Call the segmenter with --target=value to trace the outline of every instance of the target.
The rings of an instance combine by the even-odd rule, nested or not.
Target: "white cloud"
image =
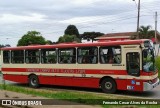
[[[76,5],[83,6],[94,3],[101,1],[103,0],[93,0],[95,1],[91,0],[84,0],[86,1],[82,0],[72,0],[71,4],[72,3]]]
[[[44,21],[46,17],[45,15],[35,13],[31,13],[33,14],[27,15],[23,16],[25,15],[21,15],[7,14],[2,14],[0,17],[0,22],[5,23],[14,23],[29,22],[37,22]]]
[[[132,10],[132,13],[130,13],[130,10],[129,12],[119,13],[120,14],[106,15],[93,16],[79,17],[75,17],[68,19],[60,21],[59,22],[59,23],[66,24],[73,24],[78,25],[76,24],[80,25],[78,24],[82,25],[83,23],[83,25],[94,24],[106,23],[113,22],[118,20],[122,20],[130,17],[134,17],[138,14],[135,14]],[[129,14],[130,16],[127,15]]]
[[[89,17],[76,17],[69,19],[61,21],[59,21],[60,23],[69,24],[77,24],[89,22],[94,22],[98,20],[96,19],[100,19],[106,16],[91,16]]]
[[[132,2],[132,0],[114,0],[116,1],[110,0],[69,0],[70,2],[71,3],[76,5],[83,6],[94,4],[100,3],[104,4],[108,4],[109,3],[110,4],[122,2],[126,3],[127,2]],[[146,0],[148,1],[150,0]]]

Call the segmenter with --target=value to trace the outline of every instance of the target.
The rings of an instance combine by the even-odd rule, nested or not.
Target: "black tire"
[[[37,76],[35,75],[31,75],[29,78],[29,86],[33,88],[38,88],[39,86],[39,80]]]
[[[117,89],[117,87],[116,83],[113,79],[109,78],[105,78],[107,79],[102,80],[101,84],[101,88],[103,92],[108,93],[115,93]]]

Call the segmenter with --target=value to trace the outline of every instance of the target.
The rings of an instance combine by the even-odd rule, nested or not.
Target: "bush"
[[[159,76],[160,79],[160,57],[157,57],[156,60],[156,66],[158,70]]]

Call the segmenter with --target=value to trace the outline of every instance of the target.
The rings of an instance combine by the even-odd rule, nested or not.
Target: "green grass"
[[[91,93],[76,92],[66,91],[55,91],[47,90],[35,89],[22,87],[10,85],[5,85],[5,90],[21,93],[33,95],[43,97],[54,99],[58,99],[65,100],[69,101],[74,102],[85,104],[92,104],[96,103],[97,100],[95,99],[114,99],[121,98],[125,99],[125,97],[121,96],[114,96],[111,94],[106,95],[108,96],[95,95]],[[4,85],[0,84],[0,89],[4,89]]]
[[[34,95],[39,96],[50,98],[57,99],[76,99],[81,98],[90,99],[92,97],[93,99],[93,96],[86,94],[81,94],[79,97],[77,93],[62,92],[52,92],[48,90],[43,90],[35,89],[27,88],[27,89],[23,87],[16,86],[10,85],[6,85],[6,88],[5,89],[7,90],[21,93]],[[0,89],[3,89],[3,85],[0,85]],[[101,97],[96,96],[98,97],[94,97],[94,99],[99,98]]]
[[[159,56],[157,57],[156,58],[156,66],[158,70],[158,76],[160,79],[160,56]]]
[[[105,99],[103,100],[110,99],[134,99],[130,97],[121,96],[117,96],[113,94],[97,94],[89,93],[79,92],[63,91],[55,91],[49,90],[35,89],[22,87],[18,86],[10,85],[5,85],[5,90],[21,93],[28,94],[35,96],[46,97],[46,98],[55,99],[65,100],[73,102],[77,102],[77,103],[94,105],[95,104],[97,100],[95,99]],[[100,105],[104,108],[159,108],[160,106],[160,105],[136,105],[136,106],[134,105],[127,107],[129,105],[125,106],[127,105]],[[4,85],[0,84],[0,89],[4,89]]]

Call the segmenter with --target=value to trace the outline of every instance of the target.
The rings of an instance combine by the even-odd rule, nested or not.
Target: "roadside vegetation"
[[[126,100],[133,99],[139,99],[141,98],[131,97],[122,96],[111,94],[104,95],[102,94],[97,94],[89,93],[79,92],[65,91],[61,91],[45,90],[39,89],[27,88],[18,86],[10,85],[5,85],[5,88],[4,85],[0,84],[0,90],[4,89],[10,91],[21,93],[28,94],[30,95],[43,97],[51,99],[58,99],[66,101],[74,102],[82,104],[91,105],[96,105],[97,101],[100,101],[97,103],[101,103],[100,105],[104,108],[159,108],[160,106],[158,105],[126,105],[102,105],[103,100],[114,99],[128,99]]]
[[[158,70],[158,76],[160,79],[160,57],[159,55],[156,59],[156,66]]]
[[[125,98],[131,99],[131,97],[121,96],[115,96],[114,94],[110,94],[104,95],[102,94],[96,95],[92,93],[86,93],[79,91],[80,92],[66,91],[58,91],[42,89],[26,88],[26,87],[11,85],[5,85],[5,89],[3,84],[0,84],[0,88],[1,90],[4,89],[10,91],[17,92],[21,93],[34,95],[44,97],[56,99],[80,99],[76,101],[74,102],[79,102],[81,103],[79,100],[82,99],[127,99]],[[88,102],[81,102],[84,103],[89,104],[93,104],[92,103]]]

